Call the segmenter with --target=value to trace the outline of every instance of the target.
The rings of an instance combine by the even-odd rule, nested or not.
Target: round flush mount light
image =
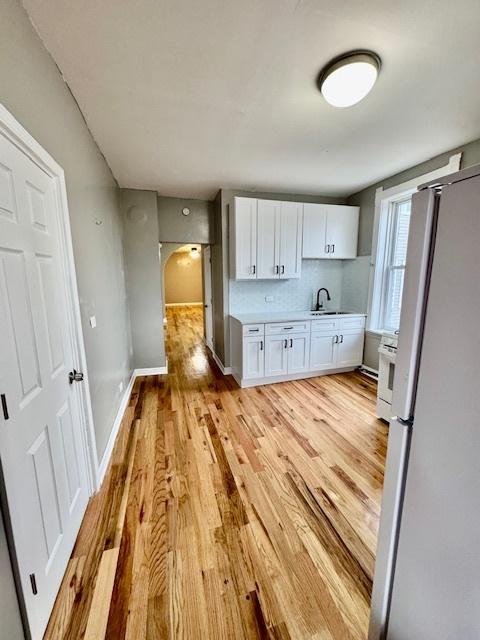
[[[352,106],[362,100],[372,89],[376,81],[381,65],[380,57],[376,53],[366,50],[356,50],[344,54],[330,61],[320,72],[317,79],[317,84],[325,100],[333,106],[341,108]]]
[[[190,209],[188,207],[184,207],[182,210],[182,213],[184,216],[188,216],[190,213]]]

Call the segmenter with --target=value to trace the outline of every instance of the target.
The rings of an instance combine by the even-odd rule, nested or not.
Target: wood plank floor
[[[203,346],[201,310],[198,306],[168,309],[167,347],[169,375],[137,378],[103,487],[90,501],[45,637],[52,640],[86,638],[90,640],[229,639],[270,638],[274,639],[361,640],[366,638],[386,446],[387,427],[374,417],[375,384],[356,372],[241,390],[230,376],[223,377]]]

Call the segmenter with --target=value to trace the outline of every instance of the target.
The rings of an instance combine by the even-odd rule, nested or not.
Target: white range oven
[[[377,416],[389,422],[392,416],[391,407],[394,377],[395,373],[395,364],[398,341],[398,334],[389,333],[382,336],[378,350],[379,356],[379,368],[377,398]]]

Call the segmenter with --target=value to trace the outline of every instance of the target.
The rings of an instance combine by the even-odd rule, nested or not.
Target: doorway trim
[[[66,312],[72,338],[72,353],[78,367],[84,374],[85,385],[75,385],[75,390],[79,397],[79,412],[82,440],[82,453],[85,458],[89,493],[91,495],[96,491],[98,479],[98,461],[87,365],[81,318],[69,214],[64,170],[40,144],[34,139],[5,107],[0,102],[0,133],[19,149],[54,180],[56,201],[59,212],[59,252],[63,278],[66,282],[67,306]]]

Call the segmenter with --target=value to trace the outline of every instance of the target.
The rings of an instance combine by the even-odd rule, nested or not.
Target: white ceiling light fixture
[[[325,100],[334,107],[343,108],[351,106],[361,101],[371,90],[376,82],[381,65],[381,59],[376,53],[366,50],[355,50],[341,55],[329,62],[320,72],[317,79],[317,84]]]

